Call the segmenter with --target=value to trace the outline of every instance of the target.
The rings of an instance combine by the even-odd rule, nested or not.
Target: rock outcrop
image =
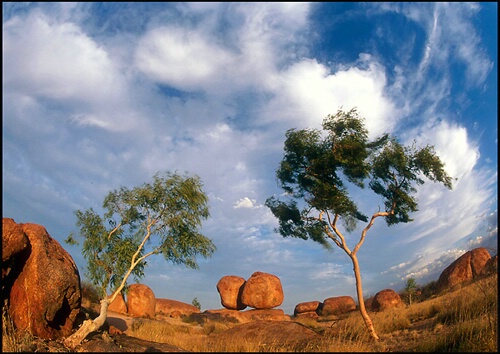
[[[284,295],[280,279],[276,276],[272,274],[261,272],[254,272],[251,276],[244,284],[241,296],[241,302],[245,305],[257,309],[270,309],[281,305],[284,299]]]
[[[9,268],[9,281],[5,284],[2,278],[2,293],[8,300],[8,310],[15,327],[20,330],[26,330],[37,337],[47,339],[56,339],[70,335],[81,306],[81,288],[78,268],[70,255],[56,240],[52,238],[43,226],[31,223],[17,224],[11,219],[3,219],[2,234],[2,251],[6,242],[6,252],[2,257],[10,255]],[[26,248],[26,239],[28,243]]]
[[[403,305],[403,303],[399,295],[394,290],[390,289],[385,289],[378,292],[373,298],[371,302],[371,311],[382,311],[389,308],[396,307]]]
[[[320,310],[320,315],[325,316],[333,315],[337,316],[343,314],[356,310],[356,304],[353,298],[349,296],[340,296],[336,297],[333,297],[325,299],[322,306]]]
[[[153,318],[155,317],[156,299],[154,294],[152,290],[147,286],[143,284],[133,284],[128,287],[127,299],[127,303],[128,315],[136,317],[146,317]]]
[[[182,315],[188,316],[194,313],[198,313],[201,311],[197,307],[180,301],[172,300],[168,299],[158,298],[156,301],[156,314],[178,318],[184,316]]]
[[[474,280],[481,276],[484,268],[491,256],[485,247],[480,247],[467,252],[460,257],[443,270],[437,282],[437,287],[438,291],[441,291],[455,287],[456,285]]]
[[[127,306],[124,299],[122,294],[121,293],[116,296],[116,298],[109,304],[108,309],[110,311],[118,313],[125,314],[127,313]]]
[[[237,310],[241,310],[245,309],[248,305],[243,304],[241,300],[241,296],[245,282],[245,279],[241,277],[229,275],[230,276],[225,276],[220,279],[216,286],[218,293],[220,294],[222,306],[228,309]]]

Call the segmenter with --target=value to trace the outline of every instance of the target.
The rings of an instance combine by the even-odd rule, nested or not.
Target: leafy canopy
[[[358,221],[368,221],[367,216],[361,213],[357,205],[348,192],[350,187],[364,188],[367,181],[371,190],[383,198],[386,211],[388,215],[385,219],[388,226],[402,222],[410,222],[409,213],[417,210],[417,202],[412,193],[416,191],[414,185],[424,183],[422,175],[433,181],[441,182],[451,190],[453,180],[446,174],[443,164],[436,155],[432,145],[421,148],[403,146],[393,138],[386,134],[373,141],[368,141],[368,133],[364,125],[364,119],[360,117],[355,108],[347,112],[340,110],[334,115],[328,115],[322,123],[323,132],[317,129],[287,130],[284,146],[284,156],[276,172],[278,184],[288,195],[286,203],[274,197],[267,198],[266,204],[279,220],[279,233],[285,237],[290,236],[305,239],[310,238],[328,248],[326,227],[336,224],[337,217],[341,220],[348,231],[353,231]],[[299,210],[297,201],[305,201],[305,207]]]
[[[206,258],[212,255],[216,248],[212,241],[197,231],[204,219],[209,218],[208,198],[202,189],[202,185],[198,177],[183,176],[168,172],[163,174],[157,173],[153,178],[153,182],[131,189],[125,187],[112,191],[104,198],[103,207],[106,213],[101,217],[91,208],[75,212],[79,234],[83,239],[83,254],[87,262],[87,276],[102,289],[104,296],[107,289],[115,290],[126,276],[132,274],[136,280],[144,276],[144,269],[147,264],[145,258],[154,254],[161,254],[166,260],[176,264],[183,264],[190,268],[198,268],[195,256],[200,255]],[[65,242],[76,243],[71,234]]]

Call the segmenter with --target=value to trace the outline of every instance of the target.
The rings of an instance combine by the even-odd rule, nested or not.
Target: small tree
[[[367,232],[378,217],[384,217],[388,226],[403,222],[410,222],[409,212],[417,211],[417,201],[411,194],[416,192],[415,185],[423,184],[422,174],[433,181],[441,182],[450,189],[452,180],[445,172],[443,164],[436,155],[432,146],[421,148],[403,146],[387,134],[370,143],[363,119],[358,116],[356,108],[348,112],[338,111],[334,116],[328,115],[323,122],[324,136],[320,130],[305,129],[301,130],[291,129],[287,131],[284,146],[284,156],[276,172],[278,184],[287,194],[288,201],[284,202],[272,197],[266,199],[266,204],[279,221],[279,233],[285,237],[291,236],[315,241],[330,249],[329,239],[349,256],[353,264],[359,308],[367,328],[372,338],[378,340],[379,338],[364,305],[361,277],[357,254],[365,239]],[[366,181],[373,192],[382,197],[385,208],[373,213],[370,219],[359,211],[357,205],[349,194],[347,186],[363,188]],[[354,231],[358,221],[367,222],[366,227],[362,231],[359,241],[351,249],[347,243],[346,236],[340,227],[339,220],[347,233]],[[304,205],[300,210],[297,201],[301,201]]]
[[[409,305],[411,305],[412,301],[412,296],[416,293],[417,289],[417,287],[416,280],[413,278],[408,278],[406,284],[405,288],[404,290],[408,297]]]
[[[136,280],[144,276],[147,257],[160,254],[168,261],[178,264],[183,264],[190,268],[198,268],[195,256],[200,255],[206,258],[212,255],[216,248],[212,241],[198,232],[201,222],[209,217],[208,198],[202,189],[202,185],[198,177],[182,176],[176,173],[156,174],[153,178],[153,183],[146,183],[130,190],[124,186],[110,193],[104,198],[103,207],[106,211],[102,218],[92,208],[75,212],[79,234],[83,239],[83,254],[87,262],[87,275],[95,285],[99,287],[102,296],[100,314],[95,320],[85,320],[79,330],[65,340],[65,346],[74,349],[90,333],[99,329],[106,320],[108,306],[127,285],[127,280],[131,274]],[[77,243],[71,234],[65,241],[69,243]]]
[[[192,302],[192,305],[199,309],[200,311],[201,309],[201,305],[197,298],[195,297]]]

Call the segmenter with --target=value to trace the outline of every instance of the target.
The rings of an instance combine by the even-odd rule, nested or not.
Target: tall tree
[[[216,248],[210,239],[198,232],[203,220],[209,218],[208,198],[202,189],[200,178],[168,172],[163,174],[157,173],[153,178],[153,182],[131,189],[124,187],[109,193],[105,198],[103,204],[105,214],[101,217],[92,208],[75,212],[79,234],[83,239],[83,254],[87,262],[87,275],[94,284],[99,287],[102,297],[99,317],[93,320],[86,320],[76,333],[65,339],[65,346],[74,349],[90,333],[100,328],[106,320],[108,306],[127,285],[127,280],[131,274],[137,279],[143,278],[147,257],[160,254],[167,260],[175,264],[181,264],[194,269],[198,268],[196,256],[210,257]],[[69,243],[77,243],[71,234],[65,241]]]
[[[424,183],[423,175],[433,181],[443,183],[447,188],[452,189],[452,178],[447,175],[443,164],[430,145],[418,149],[414,144],[408,147],[402,145],[394,138],[387,134],[370,142],[363,120],[358,114],[355,108],[347,112],[340,110],[334,115],[327,115],[322,124],[323,131],[315,129],[289,129],[286,133],[284,148],[284,156],[276,172],[278,184],[286,193],[286,202],[273,197],[267,198],[266,203],[279,222],[278,232],[284,237],[297,237],[305,240],[312,239],[327,248],[331,248],[330,240],[350,257],[353,265],[360,312],[372,339],[379,340],[371,319],[365,309],[361,276],[357,253],[365,240],[367,232],[372,226],[377,218],[384,217],[388,226],[411,222],[410,213],[417,211],[417,200],[412,194],[416,192],[416,186]],[[348,192],[354,187],[364,188],[367,181],[372,192],[383,198],[384,210],[378,210],[372,214],[370,219],[359,210],[358,206]],[[348,245],[346,235],[356,229],[358,220],[366,223],[358,241],[352,248]]]

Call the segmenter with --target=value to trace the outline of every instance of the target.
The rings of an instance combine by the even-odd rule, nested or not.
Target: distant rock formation
[[[324,316],[335,315],[337,316],[343,314],[356,310],[356,304],[353,298],[349,296],[340,296],[336,297],[331,297],[324,300],[322,305],[320,309],[320,315]]]
[[[172,300],[168,299],[158,298],[156,301],[156,314],[178,318],[184,316],[182,315],[188,316],[194,313],[198,313],[201,311],[197,307],[180,301]]]
[[[385,289],[380,291],[372,298],[371,303],[371,311],[381,311],[389,308],[396,307],[403,305],[403,303],[399,295],[394,290],[390,289]]]
[[[147,286],[143,284],[133,284],[128,287],[127,300],[127,304],[128,314],[135,317],[148,317],[153,318],[155,317],[156,299],[154,294],[152,290]]]
[[[81,288],[78,268],[70,255],[56,240],[52,238],[43,226],[31,223],[17,224],[12,218],[3,218],[2,227],[2,295],[8,299],[8,310],[15,327],[19,330],[25,330],[38,337],[45,339],[57,339],[70,335],[81,306]]]
[[[241,300],[241,294],[245,283],[245,279],[238,276],[229,275],[227,276],[223,276],[219,281],[216,286],[221,298],[221,302],[222,306],[228,309],[239,310],[245,309],[248,305],[243,304]]]
[[[487,263],[491,257],[487,249],[483,247],[480,247],[467,252],[460,257],[443,270],[437,282],[437,288],[440,292],[447,289],[452,288],[457,285],[466,282],[474,280],[481,276]]]
[[[245,305],[257,309],[271,309],[282,304],[284,299],[284,295],[280,279],[276,276],[272,274],[261,272],[254,272],[251,276],[244,284],[241,296],[241,302]]]

